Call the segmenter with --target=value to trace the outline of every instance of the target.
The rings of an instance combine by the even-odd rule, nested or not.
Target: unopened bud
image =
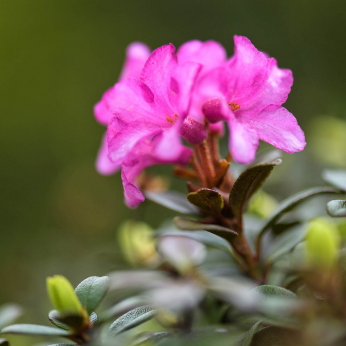
[[[77,296],[70,282],[63,276],[59,275],[55,275],[55,276],[47,278],[47,290],[52,304],[55,309],[61,314],[71,314],[84,316],[86,313]]]
[[[321,269],[331,269],[335,266],[338,259],[340,246],[340,238],[337,227],[335,224],[323,218],[317,218],[309,222],[306,244],[306,255],[307,265],[312,268]]]

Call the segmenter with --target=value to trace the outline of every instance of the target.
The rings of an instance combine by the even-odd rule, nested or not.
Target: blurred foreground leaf
[[[258,329],[260,325],[263,322],[259,321],[256,323],[255,323],[247,333],[245,336],[242,346],[251,346],[254,335]]]
[[[3,328],[1,331],[2,334],[17,334],[26,335],[47,336],[67,336],[71,335],[71,332],[61,329],[46,326],[30,324],[16,324]]]
[[[327,211],[330,216],[335,217],[346,217],[346,200],[334,200],[327,203]]]
[[[184,214],[196,215],[200,215],[199,210],[189,203],[185,194],[180,193],[173,191],[158,192],[146,191],[145,196],[149,199],[167,208],[178,212]]]
[[[160,340],[164,338],[170,337],[172,334],[171,332],[163,331],[162,332],[150,333],[146,333],[143,335],[138,336],[136,339],[132,344],[132,346],[137,346],[145,344],[149,341],[156,341]]]
[[[19,305],[15,304],[5,304],[0,307],[0,329],[1,329],[10,324],[22,315],[22,309]]]
[[[346,191],[346,171],[344,170],[324,170],[322,174],[322,178],[327,182],[334,186],[343,190]]]
[[[146,306],[139,307],[130,311],[124,315],[120,317],[112,323],[109,329],[109,334],[114,336],[121,333],[125,331],[133,328],[151,319],[155,316],[156,312],[153,306],[148,305]]]

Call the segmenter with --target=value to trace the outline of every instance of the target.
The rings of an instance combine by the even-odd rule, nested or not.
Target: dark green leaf
[[[78,330],[82,328],[85,324],[84,317],[80,315],[76,314],[65,314],[60,316],[59,317],[59,321],[60,321],[64,324],[69,326],[71,329]]]
[[[184,236],[190,238],[191,238],[207,245],[227,252],[228,253],[233,253],[233,251],[229,243],[224,239],[216,235],[206,231],[185,231],[173,230],[171,231],[162,232],[161,231],[160,236],[170,235],[175,236]]]
[[[153,306],[148,305],[146,306],[139,307],[130,311],[124,315],[120,317],[112,323],[109,329],[109,333],[114,336],[133,328],[148,321],[154,317],[156,313],[156,311]]]
[[[298,193],[291,196],[280,203],[278,207],[271,216],[267,219],[265,223],[260,230],[259,235],[260,236],[269,228],[274,225],[279,218],[284,214],[290,211],[304,201],[311,197],[322,194],[341,194],[344,192],[340,189],[329,187],[318,187],[314,188],[311,188]]]
[[[213,213],[218,212],[219,212],[223,209],[224,203],[223,196],[222,198],[221,194],[214,190],[205,188],[203,188],[199,190],[198,191],[189,193],[187,196],[188,201],[192,204],[204,211]]]
[[[22,309],[19,305],[15,304],[6,304],[0,307],[0,329],[12,323],[19,317],[22,315]]]
[[[200,215],[199,210],[189,203],[185,194],[179,193],[174,191],[154,192],[150,191],[146,191],[145,196],[149,199],[167,208],[178,212],[184,214],[196,215]]]
[[[222,226],[210,224],[205,224],[195,221],[180,217],[174,217],[174,222],[177,227],[182,230],[205,230],[224,238],[233,237],[234,235],[238,235],[238,233],[228,228]]]
[[[89,314],[97,307],[104,297],[107,291],[109,284],[109,278],[106,276],[100,277],[95,276],[87,278],[83,281],[76,287],[75,291],[78,298],[83,306]]]
[[[325,170],[322,174],[322,178],[327,182],[334,186],[343,190],[346,191],[346,171],[344,170]]]
[[[271,327],[266,327],[261,329],[255,333],[251,346],[286,346],[299,345],[301,344],[298,332],[283,328],[270,326]]]
[[[0,345],[3,346],[9,346],[10,345],[7,339],[0,338]]]
[[[254,335],[259,328],[259,327],[262,322],[260,321],[256,322],[246,334],[244,339],[243,342],[242,346],[251,346],[252,340],[254,336]]]
[[[142,345],[149,341],[157,341],[167,337],[173,336],[171,332],[161,331],[163,332],[149,333],[145,333],[144,335],[140,335],[139,337],[135,338],[137,339],[133,342],[132,346],[137,346]]]
[[[238,220],[240,224],[241,222],[242,214],[247,203],[253,194],[259,189],[270,174],[274,167],[281,164],[281,159],[277,159],[270,162],[260,163],[250,167],[243,171],[235,182],[231,191],[229,201],[231,209],[234,215]]]
[[[1,331],[2,334],[18,334],[25,335],[48,336],[68,336],[72,334],[68,331],[56,328],[46,326],[30,324],[16,324],[3,328]]]
[[[60,313],[56,310],[51,310],[48,315],[48,318],[51,323],[57,327],[62,329],[67,330],[69,329],[68,325],[67,325],[59,320],[60,317]]]
[[[334,201],[330,201],[327,205],[327,211],[330,216],[335,217],[346,217],[346,200],[332,200]]]

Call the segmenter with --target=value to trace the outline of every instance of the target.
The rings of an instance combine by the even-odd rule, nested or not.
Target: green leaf
[[[52,344],[47,346],[75,346],[78,344],[72,343],[74,344],[70,343],[60,343],[56,344]]]
[[[136,339],[132,344],[132,346],[137,346],[145,344],[149,341],[156,341],[172,336],[172,332],[162,331],[161,332],[151,333],[146,333],[143,335],[141,335],[138,337]]]
[[[57,327],[62,329],[67,330],[69,329],[68,325],[67,325],[59,320],[60,316],[60,313],[56,310],[51,310],[48,314],[48,318],[51,323]]]
[[[296,298],[296,295],[292,292],[284,288],[278,286],[268,285],[263,285],[255,288],[252,290],[259,294],[260,298],[264,300],[269,299],[273,297],[281,297],[290,298],[288,299]]]
[[[158,192],[146,191],[145,196],[149,199],[167,208],[178,212],[184,214],[196,215],[200,215],[200,211],[188,202],[185,194],[180,193],[175,191],[170,191]]]
[[[109,329],[109,333],[114,336],[133,328],[148,321],[154,317],[156,313],[156,311],[153,306],[148,305],[146,306],[139,307],[132,310],[120,317],[112,323]]]
[[[51,327],[39,325],[29,324],[15,324],[10,326],[9,326],[2,329],[1,332],[3,334],[16,334],[25,335],[46,336],[68,336],[72,334],[68,331]]]
[[[281,159],[277,159],[270,162],[260,163],[250,167],[243,171],[235,182],[232,188],[229,199],[230,207],[234,215],[240,224],[241,223],[242,215],[244,209],[252,195],[259,189],[270,174],[274,167],[281,164]]]
[[[344,170],[324,170],[322,174],[322,178],[327,182],[334,186],[343,190],[346,191],[346,171]]]
[[[330,216],[335,217],[346,217],[346,200],[334,200],[327,203],[327,211]]]
[[[251,346],[254,335],[258,329],[262,321],[258,321],[258,322],[254,324],[251,328],[246,334],[242,344],[242,346]]]
[[[91,325],[93,325],[98,322],[98,315],[94,312],[92,312],[89,317],[89,321]]]
[[[340,189],[329,187],[314,187],[316,188],[311,188],[295,194],[286,199],[280,203],[278,207],[271,216],[267,219],[265,223],[262,227],[259,233],[259,236],[262,236],[265,231],[269,228],[273,226],[280,217],[284,214],[290,211],[301,203],[310,198],[317,195],[324,194],[341,194],[344,192]]]
[[[5,339],[1,338],[0,341],[0,345],[3,346],[9,346],[10,345],[7,339]]]
[[[212,233],[205,231],[185,231],[174,230],[170,231],[160,232],[160,236],[170,235],[175,236],[184,236],[190,238],[191,238],[207,245],[224,251],[228,253],[233,253],[233,251],[230,244],[224,239]]]
[[[197,221],[195,221],[180,217],[175,217],[173,220],[175,224],[179,229],[184,230],[205,230],[217,235],[223,238],[232,238],[236,235],[238,235],[238,233],[228,228],[222,226],[210,224],[204,224]]]
[[[0,307],[0,329],[1,329],[7,325],[11,324],[15,320],[22,315],[22,309],[19,305],[15,304],[6,304]]]
[[[255,333],[251,346],[284,346],[301,345],[298,332],[283,328],[270,326],[271,327],[266,327],[261,329]]]
[[[264,150],[258,153],[257,154],[255,159],[252,163],[251,166],[257,165],[257,164],[270,162],[281,158],[283,153],[281,150],[275,149],[267,149],[269,150]]]
[[[99,316],[101,321],[105,321],[110,319],[118,315],[126,313],[128,311],[143,305],[147,302],[145,298],[140,296],[135,296],[137,297],[132,297],[125,299],[108,309],[102,312],[103,313]]]
[[[217,212],[221,212],[224,206],[224,200],[220,193],[214,190],[205,188],[201,188],[201,189],[195,192],[190,192],[187,196],[188,201],[192,204],[204,211],[213,213]]]
[[[95,276],[87,278],[83,281],[76,287],[75,291],[78,298],[83,306],[89,314],[97,307],[104,297],[107,291],[109,284],[109,278],[106,276],[100,277]]]

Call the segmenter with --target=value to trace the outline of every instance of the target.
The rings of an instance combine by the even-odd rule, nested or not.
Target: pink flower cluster
[[[96,120],[108,127],[97,160],[97,170],[102,174],[112,174],[121,168],[126,202],[128,206],[135,207],[145,199],[136,184],[136,178],[147,167],[160,164],[175,164],[184,166],[188,164],[192,154],[192,149],[183,145],[182,138],[192,145],[197,145],[204,141],[207,135],[207,128],[223,133],[223,121],[228,124],[230,134],[229,141],[229,149],[234,160],[242,164],[250,163],[255,157],[260,139],[282,150],[291,153],[303,150],[305,143],[305,137],[294,116],[281,105],[286,101],[293,82],[292,71],[278,68],[276,60],[257,50],[246,37],[234,36],[235,53],[229,60],[224,49],[218,42],[190,41],[181,46],[177,52],[172,44],[159,47],[151,53],[148,47],[141,43],[133,43],[127,48],[126,60],[119,82],[106,92],[95,108]]]

